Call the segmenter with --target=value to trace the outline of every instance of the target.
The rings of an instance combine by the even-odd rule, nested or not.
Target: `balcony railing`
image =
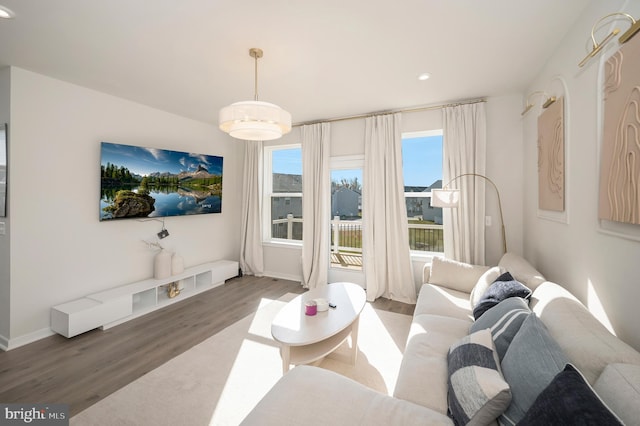
[[[291,213],[285,218],[272,220],[272,238],[294,240],[302,240],[302,228],[303,218],[295,218]]]
[[[432,224],[428,223],[410,223],[408,224],[409,232],[409,242],[411,250],[419,251],[440,252],[444,252],[443,239],[443,225]]]
[[[331,222],[331,253],[362,253],[362,220],[342,220],[336,216]],[[408,225],[409,231],[409,241],[410,249],[417,251],[443,252],[443,226],[429,223],[417,223],[410,221]],[[301,240],[303,219],[288,214],[287,218],[272,220],[272,238]]]
[[[337,215],[331,222],[331,252],[334,253],[344,252],[357,253],[362,253],[362,220],[341,220]]]

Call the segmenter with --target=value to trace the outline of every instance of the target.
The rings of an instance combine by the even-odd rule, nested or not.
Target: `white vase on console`
[[[174,253],[171,259],[171,261],[172,275],[176,275],[181,273],[184,272],[184,259],[179,254],[175,253]]]
[[[157,253],[154,259],[154,277],[157,279],[162,279],[171,276],[172,272],[172,253],[166,250],[162,249]]]

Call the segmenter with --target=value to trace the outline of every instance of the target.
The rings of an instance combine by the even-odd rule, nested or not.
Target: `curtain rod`
[[[349,116],[332,118],[319,120],[315,120],[293,124],[292,127],[299,127],[304,125],[308,125],[321,123],[345,121],[370,117],[377,115],[399,113],[416,112],[441,109],[449,107],[454,107],[464,105],[487,102],[485,98],[482,98],[465,101],[461,101],[453,103],[436,105],[417,107],[413,107],[394,110],[390,110],[374,112]]]

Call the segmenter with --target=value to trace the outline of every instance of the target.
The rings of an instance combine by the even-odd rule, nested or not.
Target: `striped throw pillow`
[[[508,384],[504,379],[500,370],[500,364],[495,349],[490,329],[483,329],[466,336],[450,348],[448,355],[448,395],[449,413],[457,425],[472,425],[489,424],[504,412],[511,402],[511,392]]]
[[[531,313],[527,301],[519,297],[509,297],[487,311],[470,326],[470,333],[490,327],[498,356],[501,362],[508,348],[524,321]]]

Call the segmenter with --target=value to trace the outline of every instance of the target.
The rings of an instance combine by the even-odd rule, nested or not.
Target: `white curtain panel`
[[[443,180],[445,184],[461,174],[470,173],[485,175],[486,157],[486,126],[485,103],[477,103],[443,108]],[[443,209],[443,221],[445,232],[445,257],[464,262],[485,265],[485,180],[479,177],[469,176],[455,180],[451,186],[460,189],[460,202],[458,208]]]
[[[400,114],[366,117],[365,126],[365,161],[363,181],[363,250],[367,300],[372,301],[381,296],[407,303],[416,303],[416,292],[412,273],[408,235],[408,222],[404,192],[402,165],[401,118]]]
[[[330,123],[319,123],[311,125],[306,125],[301,127],[302,143],[303,192],[303,239],[302,260],[303,286],[310,289],[327,284],[329,263],[330,209],[330,176],[329,161],[330,139]]]
[[[262,241],[262,162],[263,150],[262,141],[246,141],[244,161],[244,173],[241,212],[242,216],[241,231],[241,242],[240,265],[243,274],[261,276],[264,272],[264,265]]]

